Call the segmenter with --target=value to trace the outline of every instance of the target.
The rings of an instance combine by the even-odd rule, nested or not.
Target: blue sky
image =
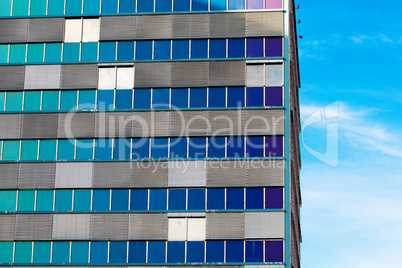
[[[296,1],[301,6],[296,15],[301,22],[298,27],[298,34],[304,36],[299,42],[301,77],[300,99],[302,119],[308,118],[310,114],[333,102],[339,102],[339,117],[327,122],[339,124],[339,155],[332,153],[331,158],[338,157],[340,163],[335,167],[326,164],[311,155],[305,147],[324,152],[327,135],[330,140],[338,139],[334,133],[327,132],[325,123],[316,123],[305,128],[303,134],[305,145],[301,148],[303,165],[301,176],[303,203],[301,214],[303,240],[302,247],[302,267],[317,268],[353,267],[358,268],[398,267],[400,263],[399,257],[402,246],[402,163],[402,126],[401,122],[402,90],[402,27],[400,21],[400,13],[402,9],[402,1],[393,0],[388,2],[368,1],[311,1]],[[326,111],[331,115],[337,114],[334,104]]]

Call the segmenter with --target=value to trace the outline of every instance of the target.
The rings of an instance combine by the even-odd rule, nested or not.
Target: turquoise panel
[[[94,90],[80,90],[79,93],[79,108],[80,110],[85,109],[95,109],[95,101],[96,91]]]
[[[84,14],[99,14],[100,10],[100,0],[84,0]]]
[[[16,209],[16,199],[17,193],[14,189],[14,191],[0,191],[0,211],[15,211]]]
[[[38,140],[23,140],[21,143],[21,160],[37,160],[38,155]]]
[[[36,211],[53,211],[53,201],[54,191],[52,190],[38,190],[37,193],[37,200]]]
[[[52,263],[56,263],[60,264],[69,263],[69,262],[70,242],[65,242],[55,241],[54,243],[53,241],[52,259]]]
[[[72,241],[71,254],[71,263],[88,263],[89,247],[89,242]]]
[[[35,191],[33,190],[28,190],[26,191],[19,191],[18,196],[18,207],[17,211],[34,211],[35,199]]]
[[[48,0],[48,15],[54,16],[57,15],[63,15],[64,13],[64,0]]]
[[[60,43],[47,43],[46,45],[45,58],[45,62],[53,63],[57,63],[61,62],[61,58],[62,44]]]
[[[31,0],[31,5],[30,14],[31,16],[46,15],[46,10],[47,0]]]
[[[90,140],[77,140],[77,146],[76,159],[81,160],[92,160],[93,158],[93,141],[92,139]]]
[[[77,15],[81,14],[82,6],[82,0],[66,0],[66,15]]]
[[[31,263],[32,249],[32,242],[15,242],[15,256],[14,263],[20,263],[18,264],[27,263]]]
[[[14,0],[13,3],[13,16],[28,16],[29,4],[29,0]]]
[[[36,263],[50,263],[51,243],[52,242],[35,242],[34,245],[34,251],[33,262]]]
[[[58,110],[59,102],[59,91],[44,91],[43,94],[42,106],[42,110],[47,111],[56,111]]]
[[[66,43],[64,44],[63,53],[63,62],[77,62],[79,61],[80,43]]]
[[[72,209],[72,190],[56,190],[55,207],[55,211],[71,211]]]
[[[73,90],[69,91],[62,91],[61,94],[60,106],[60,110],[64,111],[75,110],[77,109],[77,91]]]
[[[22,111],[23,96],[23,92],[9,92],[7,93],[6,104],[6,111]]]
[[[11,14],[11,6],[12,0],[1,0],[0,3],[0,16],[10,16]]]
[[[19,153],[20,141],[3,141],[3,160],[19,160]]]
[[[56,160],[56,140],[42,140],[40,143],[39,156],[39,160]]]
[[[5,109],[5,92],[0,92],[0,111],[4,111]]]
[[[38,111],[40,110],[41,98],[41,91],[27,91],[25,92],[24,111]]]
[[[72,160],[74,159],[75,145],[73,139],[72,141],[66,140],[59,140],[58,143],[58,155],[57,159],[60,160]]]
[[[91,190],[75,190],[74,193],[74,211],[90,211],[91,205]]]
[[[87,43],[82,43],[81,52],[81,61],[84,62],[93,61],[97,61],[98,49],[98,43],[96,42],[91,42]]]
[[[10,47],[10,51],[9,62],[12,63],[24,63],[25,61],[26,48],[26,44],[11,44]]]
[[[0,63],[7,63],[8,61],[8,45],[4,44],[3,44],[1,45],[0,46]]]
[[[7,263],[12,263],[13,253],[13,242],[0,242],[0,263],[4,264]]]
[[[43,62],[44,46],[44,44],[28,44],[28,49],[27,62],[31,63],[34,62]]]

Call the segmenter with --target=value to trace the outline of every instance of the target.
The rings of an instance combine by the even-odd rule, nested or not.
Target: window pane
[[[224,241],[206,241],[206,261],[209,262],[223,262],[224,260]]]
[[[48,15],[63,15],[64,13],[64,0],[48,0]]]
[[[190,0],[174,0],[174,4],[173,9],[175,11],[190,11]]]
[[[282,136],[266,136],[265,139],[265,156],[268,157],[279,157],[283,156],[283,140]]]
[[[40,145],[39,156],[39,160],[48,160],[48,161],[52,160],[56,160],[56,140],[41,140]]]
[[[84,19],[83,22],[83,34],[82,41],[85,42],[97,42],[99,41],[100,31],[100,22],[99,18],[95,18],[97,19]]]
[[[89,242],[72,241],[71,252],[71,263],[88,263],[89,246]]]
[[[210,39],[209,58],[226,58],[226,39]]]
[[[89,160],[93,159],[93,141],[92,139],[90,140],[77,140],[76,157],[77,160]]]
[[[171,107],[174,108],[188,108],[188,89],[186,88],[175,88],[171,90]]]
[[[101,11],[102,14],[116,14],[117,12],[118,0],[102,0]]]
[[[244,189],[242,188],[228,188],[227,191],[227,209],[244,209]]]
[[[244,10],[245,8],[245,1],[243,0],[229,0],[229,10]]]
[[[12,63],[21,63],[25,62],[26,45],[24,44],[12,44],[11,46],[10,44],[10,49],[9,62]]]
[[[13,16],[26,16],[28,15],[29,1],[30,0],[14,0],[13,3]]]
[[[154,44],[154,59],[170,59],[170,52],[171,46],[171,42],[170,40],[168,41],[155,41]]]
[[[164,241],[149,241],[148,244],[148,263],[163,263],[165,262],[166,242]],[[147,1],[149,0],[144,0]]]
[[[112,195],[111,210],[119,210],[123,211],[128,210],[129,196],[129,190],[123,189],[113,189],[112,191]]]
[[[71,90],[67,91],[62,91],[61,93],[60,110],[67,111],[72,110],[76,110],[77,108],[77,91],[75,90]]]
[[[225,156],[225,141],[226,143],[225,137],[210,137],[208,140],[208,158],[224,158]]]
[[[244,242],[242,241],[226,241],[226,262],[243,262],[244,260]]]
[[[210,10],[224,10],[228,9],[226,7],[226,0],[210,0]]]
[[[129,244],[129,252],[128,263],[145,263],[146,261],[146,241],[130,241]]]
[[[265,208],[268,209],[282,209],[283,207],[283,188],[266,188],[265,191]]]
[[[156,0],[155,3],[155,12],[171,12],[172,8],[172,0]]]
[[[99,14],[100,8],[100,0],[84,0],[84,14],[95,14],[93,15]]]
[[[195,262],[200,263],[204,262],[204,246],[205,242],[203,241],[188,241],[187,244],[187,262],[190,263]]]
[[[281,87],[266,87],[265,90],[265,106],[282,106],[283,104],[283,88]]]
[[[184,189],[170,189],[169,192],[169,210],[185,210],[186,208],[186,190]]]
[[[95,109],[95,101],[96,91],[94,90],[80,90],[79,93],[79,107],[77,107],[81,110],[91,110]]]
[[[188,210],[205,210],[205,189],[188,189]]]
[[[244,88],[242,87],[228,87],[227,92],[227,107],[243,107],[245,106],[245,102],[244,97],[245,99]]]
[[[42,110],[47,111],[57,111],[59,106],[59,91],[44,91],[43,94],[42,106]]]
[[[132,142],[132,159],[136,160],[143,159],[149,159],[149,140],[148,138],[138,139],[133,139]]]
[[[60,264],[69,263],[70,246],[70,242],[53,241],[52,258],[52,263],[58,263]]]
[[[190,241],[204,241],[206,238],[206,218],[188,218],[188,235],[187,239]]]
[[[2,254],[0,256],[0,263],[4,264],[13,262],[13,242],[0,242],[0,252],[2,252]]]
[[[66,15],[74,15],[81,14],[82,4],[82,0],[66,0]]]
[[[98,87],[100,89],[114,89],[116,86],[116,69],[114,68],[99,68]]]
[[[34,211],[35,199],[35,192],[34,190],[31,190],[27,191],[19,191],[18,196],[18,211]]]
[[[247,74],[246,83],[247,87],[259,87],[264,85],[264,75],[263,71],[264,69],[264,65],[247,65]]]
[[[185,138],[171,138],[170,141],[170,158],[187,158],[187,139]]]
[[[147,210],[148,196],[148,190],[146,189],[133,189],[132,191],[131,189],[130,206],[130,210]]]
[[[112,140],[110,139],[98,139],[96,140],[95,141],[95,158],[93,159],[100,160],[107,160],[112,159]]]
[[[131,143],[131,139],[115,139],[114,142],[113,159],[125,160],[129,160],[130,159]]]
[[[119,13],[134,13],[135,11],[135,1],[131,0],[120,0],[119,7]]]
[[[133,89],[134,87],[134,68],[132,67],[120,67],[118,68],[117,69],[117,79],[116,88],[119,89]]]
[[[36,211],[53,211],[53,203],[54,191],[52,190],[39,190],[37,191],[36,204]]]
[[[189,57],[189,41],[187,40],[173,40],[172,58],[175,59],[188,59]]]
[[[168,143],[169,139],[167,138],[153,138],[151,141],[151,158],[158,159],[163,158],[167,158],[168,156],[168,150],[169,146]]]
[[[152,41],[137,41],[136,44],[136,60],[151,60],[152,58]],[[141,1],[152,2],[148,0],[147,0],[143,0]]]
[[[3,141],[3,160],[19,160],[19,155],[20,141]]]
[[[102,264],[107,263],[108,249],[108,242],[91,242],[91,252],[90,263],[99,264],[104,263]]]
[[[245,40],[243,39],[229,39],[228,42],[228,57],[231,58],[240,58],[244,57],[245,53]]]
[[[247,57],[262,57],[264,56],[263,49],[263,38],[247,38]]]
[[[209,88],[209,107],[214,108],[226,107],[226,88]]]
[[[71,211],[72,209],[72,190],[56,190],[55,195],[55,211]]]
[[[61,62],[61,58],[62,44],[60,43],[47,43],[46,45],[45,58],[45,62],[50,63],[56,63]]]
[[[52,242],[35,242],[34,245],[34,250],[33,263],[50,263],[51,243]]]
[[[167,206],[167,190],[165,189],[151,189],[150,192],[150,200],[149,209],[152,210],[166,210]]]
[[[137,0],[137,12],[153,12],[153,1],[145,0]]]
[[[283,68],[281,64],[275,64],[277,65],[271,64],[273,65],[266,65],[266,86],[282,86],[283,84]]]
[[[72,160],[74,159],[75,145],[74,141],[66,140],[59,140],[58,143],[58,155],[57,159],[60,160]]]
[[[32,249],[32,242],[15,242],[15,258],[14,263],[31,263]]]
[[[98,90],[97,95],[97,109],[102,110],[113,110],[114,108],[114,90]]]
[[[100,42],[99,51],[99,61],[114,61],[116,56],[116,42]]]
[[[264,91],[263,93],[264,88],[262,87],[248,87],[247,90],[247,107],[259,106],[263,106],[264,96],[263,98]]]
[[[282,0],[266,0],[266,9],[282,9]]]
[[[117,90],[116,93],[116,100],[115,109],[119,109],[124,110],[132,109],[133,101],[133,90],[129,89],[131,90]]]
[[[134,42],[132,41],[122,41],[118,42],[118,52],[117,59],[120,60],[126,60],[124,61],[130,60],[128,61],[134,60]]]
[[[168,240],[171,241],[182,241],[186,240],[187,234],[187,219],[185,218],[169,218],[168,221]]]
[[[21,160],[37,160],[38,156],[38,140],[23,140],[21,143]]]
[[[274,37],[272,38],[266,38],[265,41],[265,51],[266,57],[280,57],[283,55],[282,50],[282,43],[283,41],[281,37]]]
[[[246,191],[246,209],[263,209],[263,188],[247,188]]]
[[[246,262],[263,262],[263,241],[246,241]]]
[[[168,244],[167,261],[170,263],[183,263],[185,260],[185,242],[171,241],[169,241]]]
[[[208,56],[208,40],[191,40],[191,58],[195,59],[196,58],[207,58]],[[194,9],[194,4],[193,6],[193,11]],[[197,0],[192,0],[195,1],[199,1]]]
[[[25,92],[24,111],[38,111],[40,110],[41,100],[41,91],[27,91]],[[1,106],[1,101],[0,104]]]
[[[63,53],[63,62],[77,62],[79,61],[80,43],[66,43],[64,44]]]
[[[11,6],[12,0],[3,0],[1,1],[0,2],[0,16],[10,16],[11,14]]]
[[[189,158],[205,158],[206,156],[206,138],[200,137],[189,138]]]
[[[0,191],[0,211],[15,211],[16,209],[16,200],[17,192],[15,191],[2,191],[4,190]]]
[[[207,88],[191,88],[190,91],[190,106],[191,108],[195,108],[202,107],[202,108],[207,107]]]
[[[169,107],[170,94],[170,90],[168,89],[153,89],[153,98],[152,103],[153,101],[152,108],[168,109]]]
[[[225,189],[221,188],[213,188],[207,190],[207,209],[224,209],[225,207]]]
[[[248,137],[246,141],[246,156],[249,157],[264,157],[264,138],[262,137]]]
[[[101,190],[95,189],[97,190],[93,190],[93,199],[92,210],[95,211],[107,211],[109,210],[110,196],[110,190]]]
[[[4,111],[5,107],[5,92],[0,92],[0,111]]]
[[[118,242],[112,241],[114,242],[110,242],[109,262],[110,263],[126,263],[127,261],[127,242]]]
[[[90,210],[91,202],[91,190],[75,190],[74,193],[74,211],[88,211]]]
[[[82,20],[80,19],[66,19],[65,22],[65,33],[64,42],[75,43],[79,42],[81,41],[82,29]]]
[[[81,60],[82,62],[86,62],[97,61],[98,47],[98,43],[96,42],[91,42],[87,43],[82,43],[81,54]]]
[[[0,45],[0,63],[7,63],[8,61],[8,45]]]
[[[208,11],[208,0],[192,0],[192,11]]]
[[[263,9],[263,0],[247,0],[247,9]]]
[[[27,62],[31,63],[34,62],[43,62],[44,44],[28,44],[28,49]]]
[[[137,109],[149,109],[151,104],[151,90],[149,89],[138,89],[134,90],[134,108]]]
[[[283,241],[265,241],[265,262],[283,262]]]

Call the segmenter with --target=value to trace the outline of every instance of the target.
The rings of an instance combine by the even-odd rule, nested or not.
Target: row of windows
[[[65,140],[6,140],[2,141],[2,161],[29,161],[42,160],[46,161],[63,160],[143,160],[150,159],[157,160],[169,158],[174,159],[204,159],[255,157],[283,157],[283,136],[254,136],[252,137],[224,137],[158,138],[111,139],[87,139]]]
[[[0,16],[42,16],[46,15],[53,16],[89,14],[87,15],[108,14],[124,14],[148,12],[165,12],[204,11],[239,10],[270,9],[282,9],[282,0],[154,0],[156,1],[148,0],[0,0]]]
[[[73,62],[90,62],[103,61],[107,62],[116,61],[153,60],[186,59],[211,59],[255,57],[280,57],[283,55],[282,50],[282,38],[278,37],[272,38],[223,39],[175,40],[143,41],[134,41],[74,43],[50,43],[20,44],[4,44],[0,45],[0,63],[39,63],[44,62],[48,63]]]
[[[36,212],[53,211],[61,212],[120,211],[187,211],[225,210],[262,209],[283,209],[283,188],[270,187],[268,188],[245,188],[173,189],[105,189],[83,190],[0,190],[0,211]]]
[[[66,263],[77,264],[100,264],[113,263],[118,264],[133,263],[240,263],[283,262],[283,241],[240,241],[236,240],[228,241],[221,241],[216,241],[99,241],[88,241],[18,242],[0,242],[0,249],[3,254],[0,255],[0,263],[4,264],[11,263],[26,264],[30,263],[45,264],[62,264]]]

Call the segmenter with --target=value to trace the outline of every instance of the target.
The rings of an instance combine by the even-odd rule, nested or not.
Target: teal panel
[[[39,156],[39,160],[56,160],[56,140],[42,140],[40,143]]]
[[[61,94],[60,106],[60,110],[64,111],[75,110],[77,109],[77,91],[75,90],[71,90],[67,91],[62,91]]]
[[[90,42],[88,43],[82,43],[81,54],[81,60],[82,62],[97,61],[98,49],[98,43],[96,42]]]
[[[20,264],[27,263],[31,263],[32,249],[32,242],[15,242],[15,256],[14,263]]]
[[[59,140],[58,143],[58,155],[57,159],[60,160],[72,160],[74,159],[75,145],[72,140],[71,142],[68,140]]]
[[[72,241],[71,254],[71,263],[88,263],[89,247],[89,242]]]
[[[52,259],[52,263],[55,264],[60,264],[69,263],[69,262],[70,242],[65,242],[55,241],[54,243],[53,241]]]
[[[28,44],[28,49],[27,62],[31,63],[34,62],[43,62],[44,46],[44,44],[40,44]]]
[[[1,0],[0,3],[0,16],[10,16],[11,14],[11,6],[12,0]]]
[[[11,190],[7,191],[0,191],[0,211],[15,211],[16,209],[16,202],[17,192],[14,190]]]
[[[12,263],[13,253],[13,242],[0,242],[0,253],[1,251],[0,258],[0,262],[1,264]]]
[[[23,96],[23,92],[7,92],[6,105],[6,111],[22,111]]]
[[[93,15],[99,14],[100,10],[100,0],[84,0],[84,14],[95,14]]]
[[[38,140],[23,140],[21,143],[21,160],[37,160],[38,154]]]
[[[77,62],[79,61],[80,43],[66,43],[64,44],[63,53],[63,62]]]
[[[31,16],[46,15],[46,10],[47,0],[31,0],[31,5],[30,14]]]
[[[56,195],[55,202],[55,211],[71,211],[72,209],[72,190],[56,190],[56,192],[55,197]]]
[[[80,90],[79,93],[79,108],[80,110],[85,109],[95,109],[95,99],[96,91],[94,90]]]
[[[7,63],[8,61],[8,49],[9,45],[7,44],[4,44],[0,45],[0,63]]]
[[[41,98],[41,91],[27,91],[25,92],[24,105],[24,111],[38,111],[40,110]]]
[[[33,190],[25,190],[23,191],[19,191],[18,196],[18,207],[17,211],[34,211],[35,199],[35,191]]]
[[[50,263],[51,243],[52,242],[35,242],[34,245],[34,250],[33,263],[42,263],[47,264],[45,263]]]
[[[62,44],[60,43],[47,43],[46,45],[45,58],[45,62],[50,63],[57,63],[61,62],[61,58]]]
[[[76,159],[79,160],[92,160],[93,158],[93,141],[92,139],[90,140],[77,140],[77,146]]]
[[[13,16],[28,16],[29,4],[29,0],[14,0],[13,3]]]
[[[75,190],[74,193],[74,211],[90,211],[91,203],[91,190]]]
[[[81,14],[82,6],[82,0],[66,0],[66,15],[77,15]]]
[[[38,190],[37,192],[36,211],[53,211],[53,201],[54,191],[52,190]]]
[[[12,63],[24,63],[25,61],[26,48],[26,44],[11,44],[10,47],[10,51],[9,62]]]
[[[44,91],[43,94],[42,106],[42,110],[47,111],[56,111],[58,110],[59,102],[59,91]]]
[[[48,0],[48,15],[54,16],[57,15],[63,15],[64,13],[64,0]]]
[[[3,160],[19,160],[19,153],[20,141],[3,141]]]
[[[5,92],[0,92],[0,111],[4,111],[5,107]]]

